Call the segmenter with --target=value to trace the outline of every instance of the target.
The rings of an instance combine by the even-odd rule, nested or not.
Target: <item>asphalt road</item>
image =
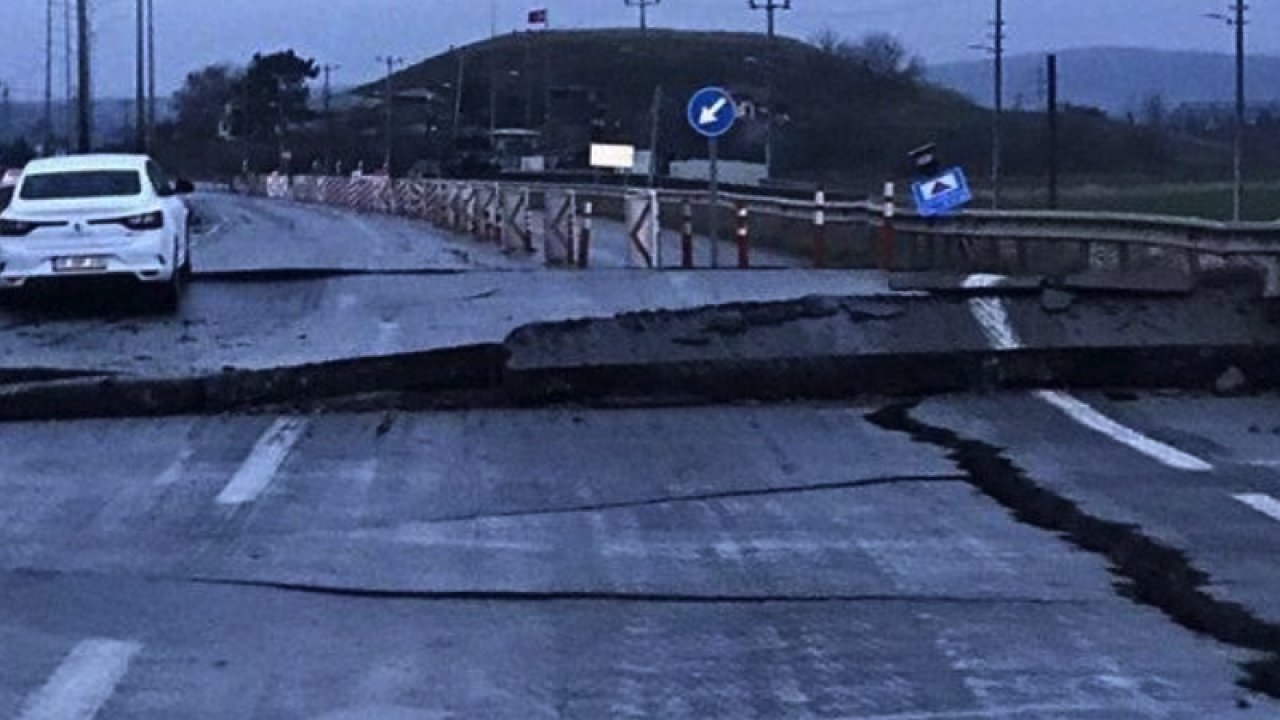
[[[0,370],[26,367],[167,376],[217,371],[225,367],[258,368],[500,341],[514,328],[532,322],[613,315],[625,311],[689,307],[734,301],[788,299],[812,294],[891,295],[883,274],[789,269],[761,270],[745,278],[735,272],[626,272],[620,236],[613,270],[602,262],[589,272],[546,269],[538,256],[506,255],[496,246],[441,232],[421,222],[222,194],[197,195],[193,205],[204,222],[192,245],[195,274],[178,315],[167,317],[146,312],[114,286],[7,301],[0,308],[0,330],[7,338],[0,346]]]
[[[0,440],[0,609],[0,718],[90,717],[70,711],[88,686],[101,690],[100,718],[775,717],[904,718],[1173,718],[1274,717],[1280,706],[1237,687],[1247,653],[1180,627],[1159,610],[1123,597],[1105,560],[1019,521],[982,493],[945,451],[869,422],[871,405],[670,410],[486,412],[305,417],[234,417],[9,425]],[[1027,399],[941,399],[926,412],[999,432],[1041,432],[1060,439],[1044,454],[1098,458],[1077,471],[1103,485],[1107,473],[1159,479],[1159,465],[1064,423],[1050,412],[1018,416],[1002,413]],[[1275,520],[1232,515],[1257,542],[1232,556],[1241,567],[1274,559]],[[1197,401],[1160,399],[1189,413]],[[1253,413],[1244,401],[1228,412]]]
[[[20,720],[572,718],[843,718],[851,720],[1187,720],[1280,717],[1274,658],[1280,621],[1280,489],[1280,398],[1060,391],[945,396],[913,401],[615,409],[547,408],[290,416],[269,414],[0,424],[0,716]],[[190,372],[232,360],[247,366],[497,336],[529,319],[613,313],[620,309],[827,292],[871,296],[888,293],[880,276],[782,271],[752,275],[542,271],[402,221],[213,198],[225,224],[197,244],[198,282],[176,320],[92,308],[7,307],[3,364],[113,368],[122,372]],[[967,336],[1013,350],[1035,331],[996,300],[976,299]],[[365,262],[369,269],[465,269],[447,275],[261,275],[278,267],[315,270]],[[337,228],[370,226],[367,249],[354,250]],[[273,213],[281,234],[255,255]]]

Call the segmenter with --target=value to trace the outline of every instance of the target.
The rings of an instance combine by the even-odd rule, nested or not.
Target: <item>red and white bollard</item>
[[[681,248],[682,252],[682,268],[691,270],[694,266],[694,241],[693,208],[692,202],[686,199],[682,204]]]
[[[879,263],[882,270],[893,271],[895,251],[893,219],[895,215],[895,186],[893,182],[886,182],[884,188],[883,216],[880,230]]]
[[[749,209],[745,203],[739,202],[737,206],[737,218],[736,237],[738,256],[738,268],[743,269],[750,269]]]
[[[582,227],[578,247],[578,265],[581,269],[585,269],[589,268],[590,245],[593,226],[593,215],[594,207],[592,202],[588,201],[583,204],[581,219]]]
[[[814,267],[820,269],[826,267],[826,195],[825,190],[820,188],[815,194],[815,199],[813,249],[813,255]]]

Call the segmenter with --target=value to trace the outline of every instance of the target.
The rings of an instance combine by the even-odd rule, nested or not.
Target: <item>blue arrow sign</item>
[[[930,217],[941,215],[951,212],[971,202],[973,198],[963,170],[957,167],[949,169],[935,177],[913,184],[912,188],[917,210],[921,216]]]
[[[736,102],[728,92],[718,87],[708,87],[700,90],[690,99],[687,112],[688,121],[695,131],[709,138],[717,138],[726,134],[736,122],[738,110]]]

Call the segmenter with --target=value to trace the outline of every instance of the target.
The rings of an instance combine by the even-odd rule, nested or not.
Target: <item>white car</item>
[[[60,282],[81,277],[133,277],[157,297],[160,305],[175,309],[180,299],[183,277],[190,268],[189,210],[182,196],[194,190],[189,181],[171,181],[153,160],[145,156],[102,154],[51,158],[32,161],[23,170],[10,205],[0,215],[0,291],[23,287],[34,282]]]

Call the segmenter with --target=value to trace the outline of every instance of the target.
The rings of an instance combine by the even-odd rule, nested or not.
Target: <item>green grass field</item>
[[[1229,183],[1186,185],[1144,185],[1116,186],[1086,185],[1064,187],[1060,192],[1059,209],[1127,212],[1194,217],[1217,220],[1230,220],[1232,205],[1232,190]],[[1243,205],[1243,219],[1257,221],[1280,221],[1280,183],[1257,183],[1246,186]],[[1042,190],[1011,189],[1006,193],[1004,205],[1008,208],[1046,208],[1046,193]],[[974,207],[982,207],[984,202],[980,199]]]

